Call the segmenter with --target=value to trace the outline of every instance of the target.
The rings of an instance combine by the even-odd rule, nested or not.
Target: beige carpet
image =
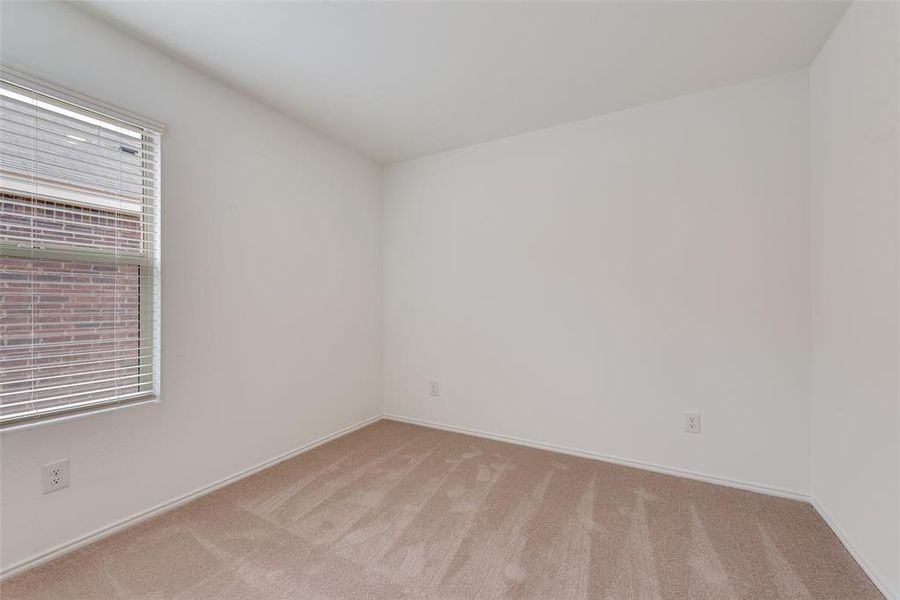
[[[133,598],[452,599],[500,598],[636,600],[653,599],[881,599],[880,595],[825,524],[806,504],[559,454],[383,420],[168,513],[6,581],[0,588],[3,600],[59,598]]]

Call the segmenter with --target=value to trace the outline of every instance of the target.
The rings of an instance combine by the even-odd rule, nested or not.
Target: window
[[[5,428],[155,399],[159,388],[159,339],[160,128],[46,86],[4,69],[0,85],[0,427]]]

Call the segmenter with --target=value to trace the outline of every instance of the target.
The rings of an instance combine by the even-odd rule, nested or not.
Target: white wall
[[[804,71],[687,96],[390,166],[385,170],[385,406],[388,413],[605,454],[800,493],[807,492],[809,451],[808,86]],[[702,434],[684,434],[682,414],[689,411],[701,412]],[[429,381],[440,381],[441,397],[429,397]]]
[[[75,90],[153,117],[169,126],[163,144],[162,403],[2,435],[2,564],[4,568],[55,546],[213,482],[376,414],[381,411],[381,240],[380,167],[121,34],[67,5],[2,3],[2,59]],[[63,491],[42,496],[39,475],[41,464],[64,457],[71,459],[71,487]]]
[[[900,598],[900,178],[900,143],[897,138],[900,112],[900,3],[855,2],[811,67],[811,166],[813,352],[812,369],[812,496],[857,554],[894,597]]]

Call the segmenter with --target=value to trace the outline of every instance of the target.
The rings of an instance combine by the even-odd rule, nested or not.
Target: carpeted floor
[[[859,600],[882,598],[830,530],[807,504],[589,460],[389,421],[381,421],[191,503],[8,580],[0,588],[3,600],[60,598],[371,599],[466,599],[499,598],[631,600],[658,599],[822,599]]]

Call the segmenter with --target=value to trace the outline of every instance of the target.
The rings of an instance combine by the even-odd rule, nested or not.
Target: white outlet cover
[[[69,486],[69,459],[63,460],[48,464],[42,466],[42,487],[44,495]]]
[[[700,433],[700,417],[699,413],[685,413],[684,417],[685,419],[685,432],[692,433]]]
[[[440,396],[440,389],[439,382],[431,382],[430,385],[430,395],[433,396]]]

